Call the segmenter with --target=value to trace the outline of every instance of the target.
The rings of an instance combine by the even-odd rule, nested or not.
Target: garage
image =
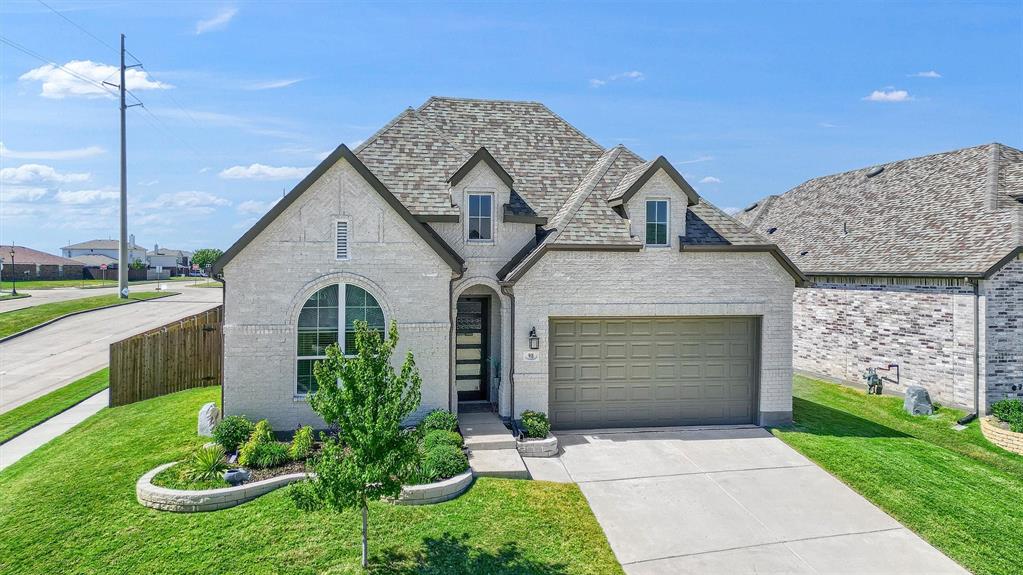
[[[550,318],[549,412],[554,429],[734,424],[756,423],[759,344],[759,318],[750,316],[724,317],[554,318]]]

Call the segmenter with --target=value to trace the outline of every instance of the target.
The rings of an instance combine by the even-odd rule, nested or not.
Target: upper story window
[[[649,246],[665,246],[669,245],[668,239],[669,221],[669,200],[648,200],[646,203],[646,236],[645,243]]]
[[[471,241],[491,241],[493,238],[493,194],[469,194],[468,199],[468,216],[467,220],[468,228],[467,240]]]
[[[314,362],[326,358],[326,348],[336,342],[345,354],[355,354],[355,334],[354,321],[359,320],[366,321],[371,329],[384,333],[385,328],[384,315],[376,299],[360,287],[349,284],[335,284],[320,289],[306,301],[300,313],[298,322],[297,379],[297,393],[303,395],[315,392],[317,386],[313,372]]]

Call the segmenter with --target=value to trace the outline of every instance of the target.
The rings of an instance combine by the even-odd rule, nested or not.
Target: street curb
[[[103,392],[109,390],[109,386],[97,392],[90,395],[54,414],[49,416],[30,427],[25,429],[2,441],[0,441],[0,446],[1,446],[34,429],[54,418],[60,415]]]
[[[63,319],[86,313],[98,311],[106,309],[150,301],[176,295],[180,295],[180,292],[171,292],[166,294],[143,300],[132,300],[122,303],[118,303],[100,307],[77,311],[62,315],[8,336],[0,338],[0,344],[34,331]],[[11,310],[15,312],[20,310]]]

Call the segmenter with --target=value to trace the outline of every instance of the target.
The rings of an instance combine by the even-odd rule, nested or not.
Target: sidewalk
[[[10,440],[0,446],[0,471],[19,460],[26,455],[77,425],[109,404],[109,389],[105,389],[75,406]]]

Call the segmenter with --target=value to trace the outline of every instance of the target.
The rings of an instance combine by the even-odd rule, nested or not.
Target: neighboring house
[[[798,369],[850,381],[860,381],[864,370],[898,364],[899,368],[877,373],[899,381],[898,392],[912,383],[926,387],[934,400],[984,411],[995,400],[1023,396],[1023,188],[1023,151],[999,144],[989,144],[812,179],[780,196],[771,196],[747,208],[738,218],[777,243],[811,280],[810,288],[797,290],[794,302],[794,365]]]
[[[161,268],[169,272],[173,276],[184,274],[189,270],[191,264],[190,260],[192,253],[187,251],[161,248],[157,243],[152,251],[147,252],[146,259],[150,268]]]
[[[9,281],[14,277],[17,281],[36,280],[78,279],[83,277],[82,264],[77,261],[21,246],[0,246],[0,261],[2,261],[2,271],[0,271],[0,280]],[[12,261],[11,253],[12,249],[14,253],[14,266],[10,265]]]
[[[223,406],[227,413],[267,419],[279,430],[319,421],[305,400],[316,385],[312,367],[331,343],[351,352],[354,320],[365,320],[379,331],[395,320],[402,338],[395,360],[412,350],[422,377],[422,412],[438,408],[457,411],[460,401],[489,402],[506,418],[530,409],[549,413],[556,428],[739,423],[777,424],[791,421],[791,299],[800,274],[775,247],[702,199],[663,156],[648,162],[621,145],[605,149],[539,103],[432,98],[417,109],[407,109],[353,151],[342,144],[234,244],[212,268],[226,281]]]
[[[119,259],[119,240],[91,240],[89,241],[69,245],[62,248],[62,253],[64,257],[73,259],[81,256],[96,255],[104,255],[116,261]],[[135,244],[134,235],[131,235],[128,242],[129,250],[129,259],[133,262],[140,260],[146,262],[146,250],[141,246]]]
[[[94,254],[75,256],[74,260],[80,262],[83,266],[83,273],[86,279],[98,279],[105,280],[118,278],[117,271],[117,259],[103,254]]]

